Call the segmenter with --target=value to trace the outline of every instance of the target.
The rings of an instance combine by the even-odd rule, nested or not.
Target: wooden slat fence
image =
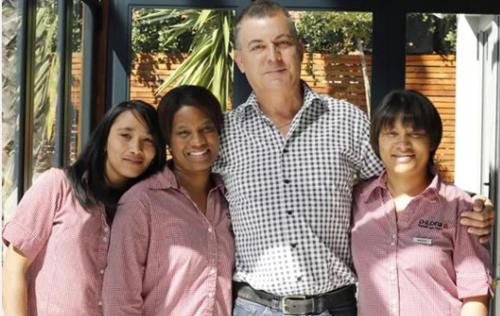
[[[417,90],[428,96],[437,107],[443,121],[444,131],[442,142],[437,152],[436,156],[441,172],[446,180],[452,182],[454,178],[455,120],[455,55],[407,55],[406,60],[406,88]],[[366,111],[366,103],[364,83],[360,55],[346,55],[334,56],[326,54],[309,54],[304,57],[302,68],[302,78],[317,92],[350,101]],[[161,96],[154,96],[154,92],[159,86],[178,66],[185,59],[186,55],[142,54],[137,56],[130,81],[131,99],[140,99],[157,105]],[[371,56],[366,55],[367,72],[370,78],[371,70]],[[77,60],[74,60],[74,76],[78,71]]]

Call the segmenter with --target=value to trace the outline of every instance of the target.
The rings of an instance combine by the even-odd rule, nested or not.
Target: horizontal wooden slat
[[[405,82],[406,88],[419,91],[428,97],[437,107],[442,119],[444,132],[441,145],[436,154],[439,163],[444,171],[444,178],[453,182],[454,172],[455,125],[455,55],[406,55]],[[336,98],[344,99],[366,110],[365,87],[360,55],[353,55],[305,54],[301,70],[302,79],[316,92],[330,95]],[[155,104],[159,102],[160,97],[155,97],[154,92],[179,66],[188,55],[148,54],[137,54],[130,80],[130,97]],[[82,68],[82,60],[80,52],[72,55],[72,71],[73,79],[71,100],[75,107],[79,109],[80,91],[80,85],[78,81],[81,76]],[[371,55],[365,55],[368,76],[371,81]]]

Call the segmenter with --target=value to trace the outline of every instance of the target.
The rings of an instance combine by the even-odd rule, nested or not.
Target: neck
[[[413,197],[421,193],[426,189],[430,182],[430,178],[427,174],[423,175],[415,176],[416,175],[408,176],[404,176],[398,175],[387,171],[387,186],[393,197],[404,195],[408,196]]]
[[[296,89],[296,93],[283,92],[281,93],[277,91],[262,93],[258,94],[256,93],[259,104],[262,111],[275,125],[285,136],[293,119],[300,109],[302,107],[303,101],[302,89]]]
[[[210,171],[205,172],[201,172],[190,174],[182,173],[184,172],[174,169],[174,173],[181,186],[185,188],[190,194],[192,193],[196,194],[203,193],[207,194],[209,190],[210,186]]]

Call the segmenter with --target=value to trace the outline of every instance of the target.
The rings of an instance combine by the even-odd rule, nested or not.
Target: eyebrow
[[[289,34],[282,34],[278,36],[273,40],[279,40],[284,38],[288,39],[293,40],[293,36],[292,36]]]
[[[202,122],[199,126],[203,127],[207,125],[211,125],[215,126],[215,124],[212,120],[207,118],[206,120]],[[173,127],[173,131],[174,130],[185,128],[190,128],[190,126],[189,124],[185,124],[181,123],[176,126]]]
[[[249,47],[254,44],[258,44],[263,42],[263,40],[253,39],[255,40],[250,40],[252,41],[248,42],[247,47]]]
[[[280,40],[285,38],[288,39],[293,40],[293,36],[289,34],[280,34],[271,41],[275,41]],[[249,41],[247,45],[247,47],[249,47],[254,44],[259,44],[265,41],[261,40],[262,39],[254,39],[250,41]]]
[[[120,127],[122,128],[117,128],[118,131],[134,131],[135,129],[131,127]]]

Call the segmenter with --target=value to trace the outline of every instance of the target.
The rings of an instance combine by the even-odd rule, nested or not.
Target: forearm
[[[3,269],[3,300],[4,316],[23,316],[28,315],[28,301],[27,288],[28,288],[25,276],[30,261],[22,257],[11,245],[7,251]]]
[[[487,316],[488,314],[489,296],[484,296],[472,297],[464,299],[461,311],[461,316]]]
[[[10,281],[4,276],[3,297],[4,316],[28,316],[27,299],[27,289],[26,282]]]

